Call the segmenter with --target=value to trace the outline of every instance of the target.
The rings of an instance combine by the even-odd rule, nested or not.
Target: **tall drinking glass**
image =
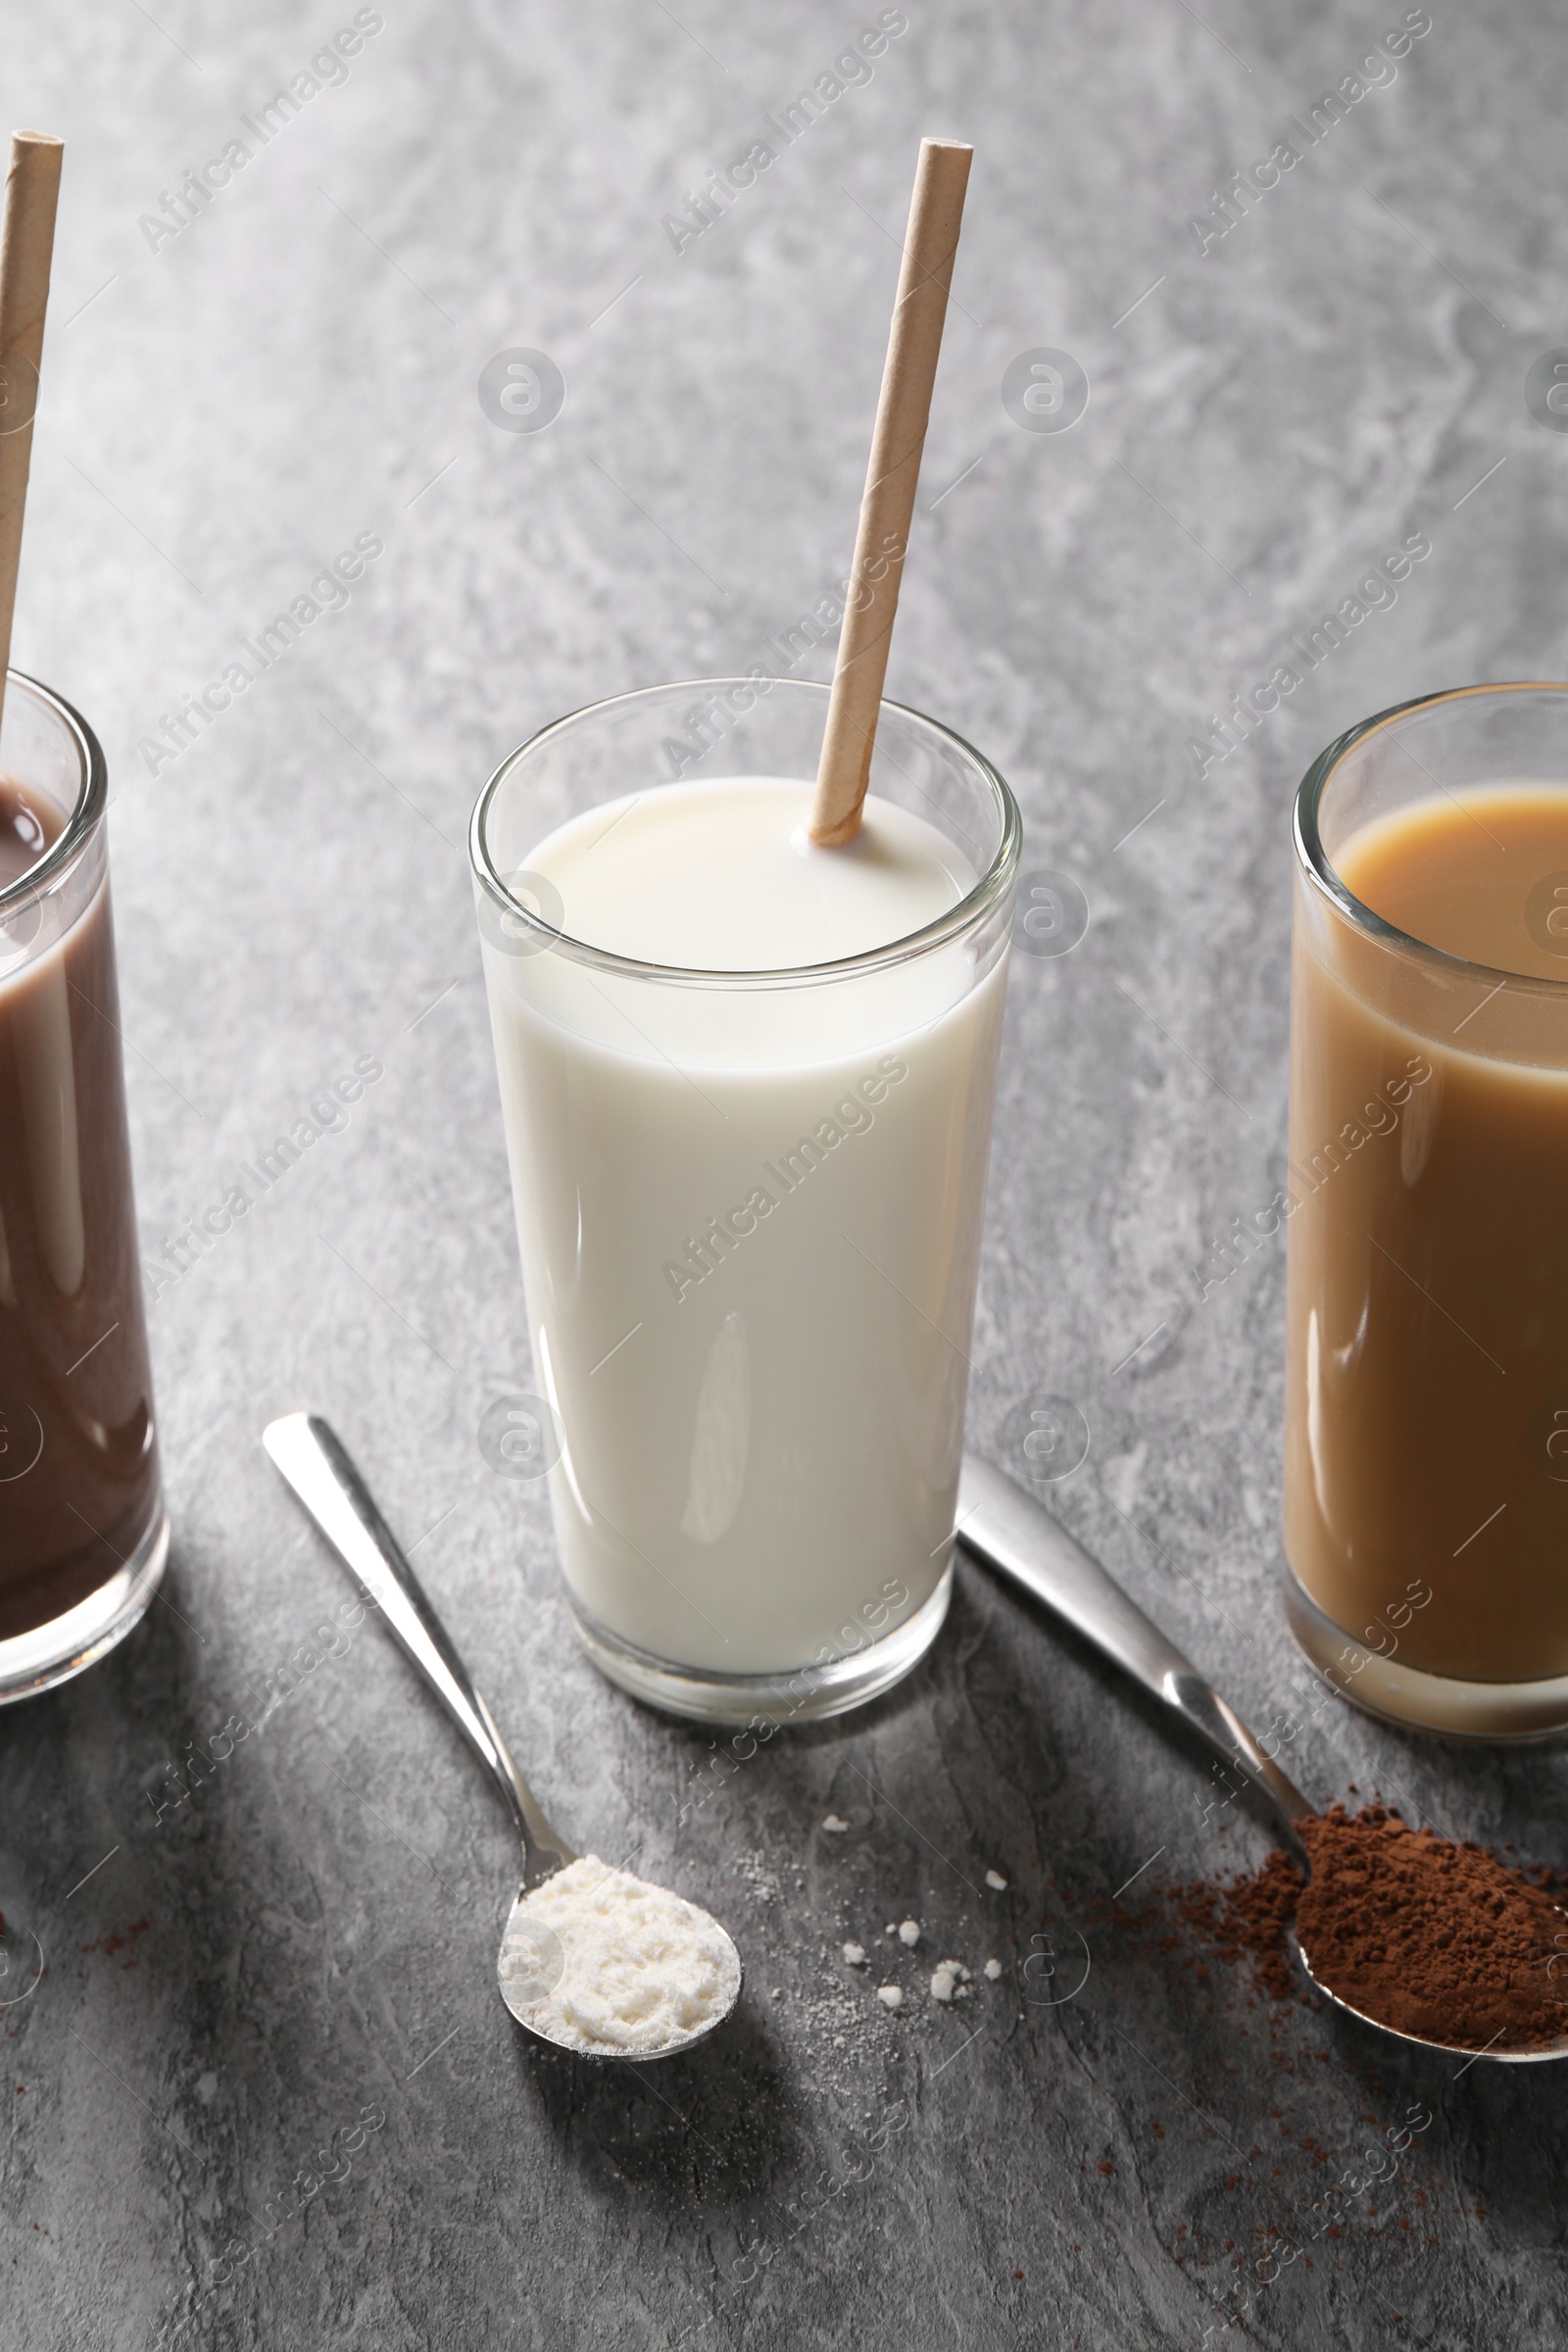
[[[1297,803],[1292,1032],[1288,1342],[1284,1512],[1290,1624],[1309,1657],[1347,1694],[1385,1718],[1451,1736],[1508,1740],[1568,1728],[1568,686],[1516,684],[1445,692],[1380,714],[1334,742],[1305,776]]]
[[[1018,822],[1008,788],[982,756],[929,717],[883,704],[870,793],[930,830],[960,884],[936,919],[838,960],[760,969],[710,969],[645,961],[573,935],[571,906],[533,860],[556,830],[610,803],[710,780],[724,793],[814,774],[828,690],[808,682],[750,677],[664,686],[616,698],[559,720],[504,760],[476,805],[471,851],[538,1394],[516,1441],[548,1472],[558,1545],[580,1639],[611,1679],[667,1710],[718,1722],[805,1720],[859,1704],[908,1671],[934,1639],[946,1610]]]
[[[99,744],[78,714],[49,690],[15,671],[9,675],[0,739],[0,1701],[24,1696],[78,1673],[127,1633],[147,1607],[165,1563],[169,1535],[160,1479],[133,1206],[105,827],[106,772]]]

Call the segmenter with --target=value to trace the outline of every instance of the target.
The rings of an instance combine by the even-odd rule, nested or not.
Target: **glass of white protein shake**
[[[645,1700],[684,1716],[758,1729],[838,1713],[880,1693],[922,1657],[946,1615],[993,1097],[1021,820],[1006,784],[981,755],[932,718],[883,703],[860,833],[847,847],[819,848],[806,834],[828,688],[754,675],[644,689],[577,711],[543,730],[503,761],[476,804],[470,845],[539,1403],[516,1437],[526,1464],[548,1472],[556,1535],[577,1631],[604,1673]]]

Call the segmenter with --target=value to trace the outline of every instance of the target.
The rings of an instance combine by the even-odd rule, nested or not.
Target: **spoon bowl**
[[[1317,1976],[1294,1929],[1289,1936],[1295,1955],[1307,1981],[1324,2000],[1337,2009],[1383,2034],[1419,2048],[1472,2060],[1484,2057],[1493,2062],[1516,2064],[1555,2060],[1568,2056],[1568,2035],[1545,2045],[1512,2049],[1444,2041],[1412,2034],[1391,2026],[1360,2009]]]
[[[1317,1813],[1234,1710],[1080,1544],[1012,1480],[974,1454],[964,1455],[957,1504],[956,1540],[995,1572],[1030,1592],[1200,1736],[1238,1780],[1250,1786],[1268,1808],[1286,1847],[1304,1873],[1310,1865],[1297,1826]],[[1451,2043],[1393,2028],[1348,2001],[1314,1968],[1292,1928],[1291,1944],[1309,1983],[1328,2004],[1402,2042],[1447,2055],[1505,2063],[1528,2063],[1568,2057],[1568,2034],[1543,2046],[1508,2048]]]
[[[744,1976],[739,1952],[721,1923],[682,1898],[674,1898],[690,1916],[694,1939],[700,1938],[709,1955],[714,1976],[728,1990],[719,2016],[691,2027],[663,2026],[656,2039],[648,2032],[623,2043],[606,2038],[587,2039],[564,2030],[564,2005],[557,1996],[575,1975],[572,1937],[560,1934],[543,1912],[540,1893],[551,1885],[548,1879],[536,1886],[520,1886],[508,1914],[496,1967],[501,1997],[514,2018],[532,2034],[579,2057],[646,2059],[675,2055],[703,2040],[734,2009]],[[639,1954],[623,1944],[620,1955],[636,1971]]]
[[[395,1638],[458,1727],[503,1795],[523,1846],[523,1874],[507,1918],[497,1962],[498,1989],[511,2014],[533,2037],[584,2059],[648,2060],[691,2048],[726,2022],[739,2000],[744,1973],[738,1950],[722,1925],[694,1903],[576,1854],[545,1817],[443,1625],[351,1459],[328,1424],[318,1415],[294,1413],[270,1422],[262,1436],[269,1454],[363,1592],[379,1606]],[[644,1923],[606,1932],[564,1912],[561,1931],[551,1924],[540,1892],[567,1873],[586,1873],[586,1889],[612,1880],[619,1893],[627,1888],[666,1931],[663,1940]],[[666,1974],[668,1934],[676,1930],[708,1966],[696,1989],[706,1996],[684,2024],[677,2013],[691,2009],[690,1957],[672,2002]],[[571,2021],[585,2009],[605,2014],[602,1979],[611,1971],[627,2010],[612,2017],[601,2039]],[[605,1882],[592,1881],[593,1867],[605,1872]]]

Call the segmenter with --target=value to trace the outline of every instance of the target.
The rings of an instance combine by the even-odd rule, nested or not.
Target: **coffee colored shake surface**
[[[0,938],[0,1641],[50,1623],[106,1583],[146,1530],[157,1475],[120,1053],[120,1015],[106,881],[63,939],[26,963],[16,953],[27,916]],[[21,878],[59,836],[64,816],[41,796],[0,777],[0,889]]]
[[[1332,861],[1350,892],[1405,934],[1487,968],[1439,978],[1445,996],[1399,996],[1398,956],[1339,919],[1298,921],[1294,967],[1285,1536],[1295,1574],[1334,1624],[1394,1661],[1464,1683],[1533,1682],[1568,1674],[1568,987],[1559,1005],[1538,982],[1568,984],[1568,792],[1517,784],[1429,799],[1364,827],[1335,849]],[[1502,974],[1527,975],[1516,1000]]]
[[[1334,864],[1350,891],[1377,913],[1415,940],[1497,971],[1568,982],[1568,790],[1521,785],[1430,800],[1365,826],[1336,852]]]

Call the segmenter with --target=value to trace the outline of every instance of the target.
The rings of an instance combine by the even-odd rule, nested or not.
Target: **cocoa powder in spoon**
[[[1218,1936],[1222,1957],[1250,1954],[1269,1992],[1282,2000],[1298,1992],[1286,1936],[1294,1921],[1298,1945],[1318,1980],[1356,2010],[1393,2030],[1466,2048],[1543,2049],[1568,2035],[1568,1917],[1547,1891],[1478,1844],[1445,1839],[1426,1828],[1411,1830],[1396,1811],[1374,1804],[1353,1815],[1338,1804],[1296,1824],[1312,1868],[1305,1882],[1292,1858],[1278,1849],[1253,1873],[1224,1887],[1201,1886],[1179,1890],[1178,1909],[1187,1922]]]

